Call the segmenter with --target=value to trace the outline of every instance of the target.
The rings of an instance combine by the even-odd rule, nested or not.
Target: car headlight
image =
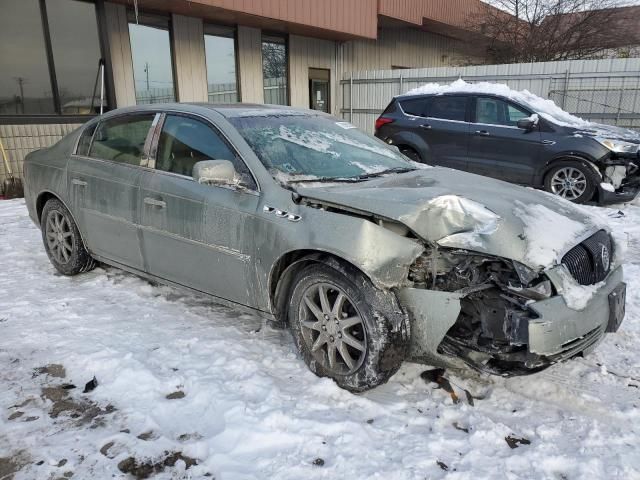
[[[636,153],[639,148],[639,144],[635,143],[627,142],[619,140],[600,137],[596,137],[595,139],[604,146],[610,150],[617,153]]]

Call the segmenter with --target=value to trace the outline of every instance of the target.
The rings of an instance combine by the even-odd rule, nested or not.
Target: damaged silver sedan
[[[472,369],[503,375],[534,373],[559,361],[590,352],[607,332],[616,332],[624,315],[625,296],[620,247],[608,230],[578,207],[551,195],[447,168],[426,168],[407,159],[392,147],[355,129],[351,124],[318,112],[260,105],[227,106],[168,104],[116,110],[93,120],[52,147],[29,154],[25,162],[26,200],[31,218],[41,227],[45,249],[54,267],[65,276],[88,271],[100,261],[157,281],[205,294],[235,308],[243,308],[289,327],[301,356],[315,374],[331,377],[343,388],[359,392],[386,382],[405,360]]]

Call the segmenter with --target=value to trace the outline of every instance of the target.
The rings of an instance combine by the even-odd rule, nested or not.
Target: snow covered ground
[[[154,472],[158,478],[273,479],[473,479],[477,478],[568,479],[640,479],[640,205],[605,210],[614,229],[627,235],[629,243],[627,256],[628,312],[619,332],[608,336],[593,355],[557,366],[535,376],[506,379],[473,375],[447,375],[461,400],[456,404],[446,391],[419,377],[429,367],[407,364],[387,385],[362,395],[353,395],[336,387],[330,380],[316,378],[297,357],[289,333],[272,329],[265,322],[167,287],[157,286],[110,267],[72,278],[56,275],[42,248],[39,232],[28,217],[22,200],[0,201],[0,478],[39,479],[70,478],[79,479],[126,478],[122,470],[143,476]],[[98,386],[83,394],[84,385],[95,376]],[[528,439],[511,449],[505,437]],[[473,406],[467,402],[463,388],[475,397]]]

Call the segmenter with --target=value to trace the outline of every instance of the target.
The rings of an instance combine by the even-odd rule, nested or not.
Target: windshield
[[[229,118],[230,122],[236,127],[267,169],[277,178],[293,181],[333,180],[366,178],[390,171],[403,171],[416,169],[410,161],[384,143],[358,130],[351,124],[331,117],[308,115],[275,115],[273,116],[246,116]]]

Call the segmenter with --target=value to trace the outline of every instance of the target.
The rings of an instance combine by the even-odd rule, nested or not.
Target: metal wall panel
[[[110,47],[111,59],[117,108],[136,104],[135,90],[129,34],[128,27],[127,15],[125,6],[106,2],[105,7],[107,30],[107,34]]]
[[[261,30],[254,28],[243,26],[238,26],[237,36],[238,40],[238,64],[240,83],[240,93],[242,102],[247,102],[264,103],[262,63],[262,43]]]
[[[203,23],[201,19],[173,14],[172,19],[173,37],[173,52],[174,56],[178,102],[206,102],[208,97],[206,71],[203,30]]]

